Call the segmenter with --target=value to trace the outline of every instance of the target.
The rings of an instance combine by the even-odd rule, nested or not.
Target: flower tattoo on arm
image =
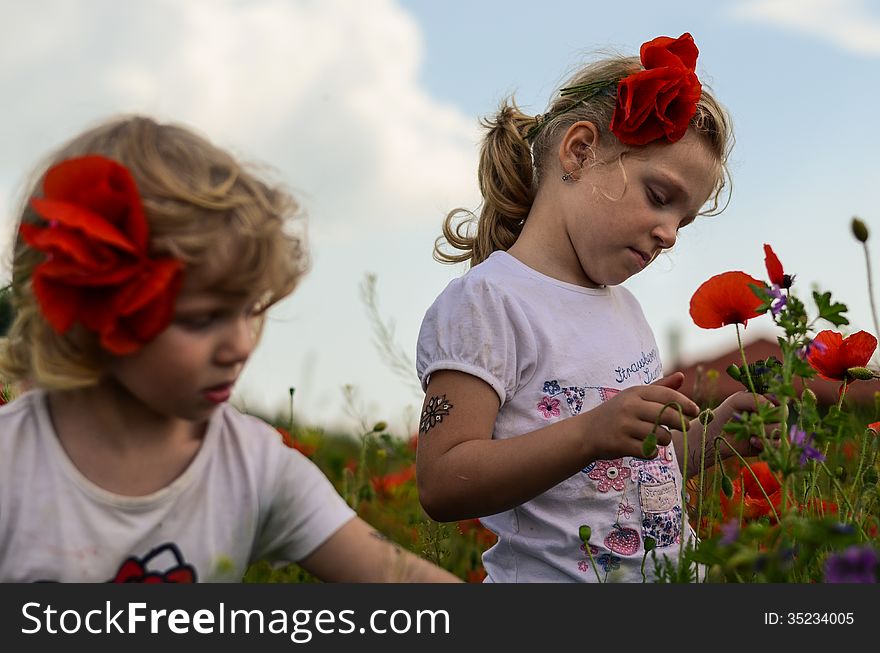
[[[434,396],[429,399],[421,415],[419,431],[426,434],[428,430],[442,422],[442,418],[448,415],[453,406],[446,398],[445,394],[439,397]]]

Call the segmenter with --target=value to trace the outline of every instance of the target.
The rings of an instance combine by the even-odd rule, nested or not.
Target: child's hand
[[[730,446],[719,442],[721,457],[725,458],[732,455],[731,447],[745,457],[757,455],[763,448],[762,440],[755,435],[748,440],[736,440],[733,435],[723,433],[723,426],[738,414],[746,412],[754,412],[756,406],[754,397],[750,392],[740,391],[730,396],[713,411],[715,416],[714,420],[708,425],[707,436],[711,447],[717,437],[723,435]],[[768,440],[778,442],[779,434],[778,423],[770,423],[765,425],[765,434]],[[773,403],[763,395],[758,395],[758,402],[762,405],[773,405]],[[698,424],[694,425],[701,428]]]
[[[678,391],[684,380],[684,375],[679,372],[648,385],[627,388],[588,413],[592,420],[589,430],[593,459],[611,459],[627,456],[643,457],[642,443],[651,432],[656,433],[658,445],[667,446],[671,441],[671,434],[668,429],[681,430],[682,419],[675,405],[664,408],[667,404],[678,403],[687,422],[699,414],[699,408],[693,401]],[[655,428],[655,422],[666,428]]]

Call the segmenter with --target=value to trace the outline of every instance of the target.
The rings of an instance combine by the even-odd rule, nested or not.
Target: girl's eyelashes
[[[665,195],[661,192],[650,186],[647,186],[647,192],[650,199],[653,204],[659,207],[664,207],[667,203],[667,199]]]
[[[174,322],[180,326],[188,330],[195,331],[207,329],[224,320],[233,318],[238,315],[243,315],[249,319],[253,319],[261,317],[267,308],[260,303],[256,302],[246,306],[240,310],[237,309],[233,310],[228,309],[191,312],[186,312],[175,316]]]
[[[196,314],[188,314],[174,317],[175,323],[188,330],[196,331],[207,328],[213,324],[217,316],[215,313],[200,313]]]

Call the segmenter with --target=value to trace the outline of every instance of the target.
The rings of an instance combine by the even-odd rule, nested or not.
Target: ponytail
[[[495,118],[482,121],[482,126],[488,130],[481,147],[478,171],[479,186],[483,199],[479,219],[470,211],[460,208],[452,210],[444,220],[441,237],[435,242],[434,259],[444,263],[459,263],[467,261],[474,267],[496,250],[507,250],[514,244],[522,229],[522,225],[530,210],[535,196],[535,176],[530,145],[525,138],[526,132],[535,125],[535,118],[522,113],[511,99],[502,104]],[[443,240],[460,253],[442,251]],[[469,227],[476,221],[476,234],[471,234]],[[454,224],[459,217],[465,218]]]

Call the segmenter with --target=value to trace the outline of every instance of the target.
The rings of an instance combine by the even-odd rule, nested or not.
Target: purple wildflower
[[[740,528],[739,520],[734,518],[726,522],[719,527],[722,535],[719,541],[720,545],[727,546],[731,545],[738,539]]]
[[[879,559],[876,551],[869,545],[853,545],[838,553],[829,556],[825,563],[825,583],[877,583],[877,570]]]
[[[820,354],[824,353],[827,348],[827,346],[821,342],[812,339],[806,346],[797,351],[797,356],[802,360],[807,360],[811,353],[814,351]]]
[[[773,317],[776,318],[786,305],[787,303],[787,298],[778,285],[773,285],[769,290],[768,294],[773,298],[770,309]]]
[[[792,425],[789,435],[789,440],[792,444],[796,445],[802,449],[801,454],[800,463],[803,467],[809,460],[824,461],[825,457],[822,453],[812,446],[813,438],[812,434],[808,435],[805,431],[798,429],[796,425]]]

